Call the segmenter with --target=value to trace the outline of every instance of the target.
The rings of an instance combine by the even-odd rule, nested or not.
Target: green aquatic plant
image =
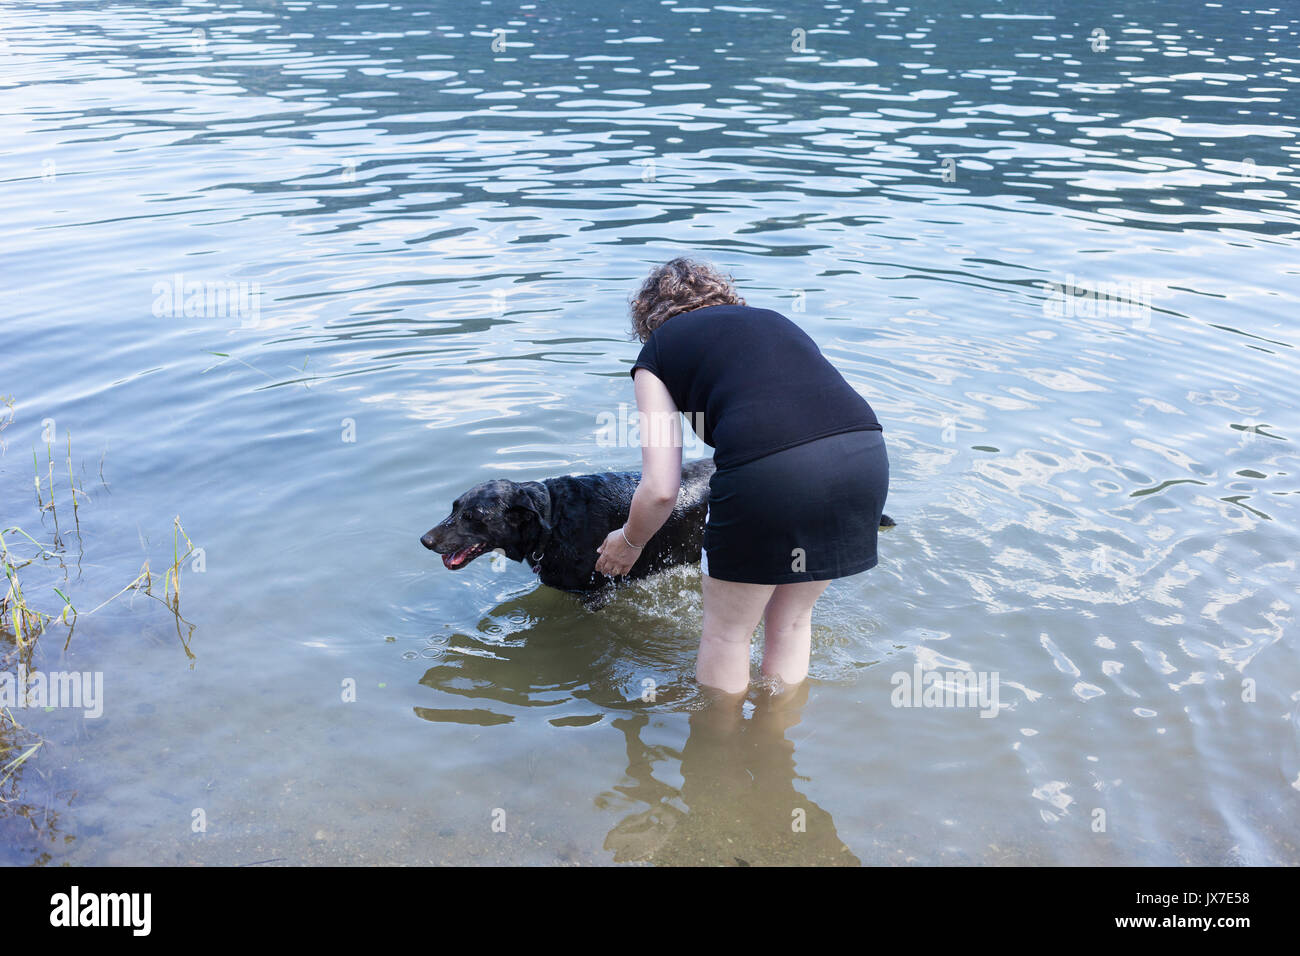
[[[133,580],[89,611],[80,611],[72,599],[73,585],[69,572],[69,555],[59,524],[59,489],[55,481],[53,442],[47,441],[47,464],[42,470],[35,448],[33,454],[37,511],[43,520],[48,515],[54,530],[39,537],[17,525],[0,529],[0,572],[4,575],[0,597],[0,667],[17,660],[30,665],[35,644],[54,624],[65,628],[64,648],[69,647],[78,619],[94,614],[128,592],[142,593],[164,604],[174,616],[181,645],[191,661],[195,660],[189,644],[195,627],[180,614],[181,568],[197,551],[177,515],[173,520],[173,554],[163,576],[162,596],[154,593],[155,576],[147,559]],[[72,465],[71,433],[66,434],[66,469],[77,543],[76,564],[80,562],[85,547],[81,539],[80,508],[92,498],[77,482]],[[0,399],[0,435],[14,420],[14,402],[10,396]],[[63,578],[53,583],[31,583],[32,572],[54,565]],[[0,711],[0,730],[17,726],[8,711]],[[41,598],[42,593],[52,593],[60,602],[52,606]],[[0,739],[0,758],[9,750]],[[20,763],[8,767],[11,773]]]
[[[21,535],[33,543],[38,548],[38,557],[52,554],[20,527],[0,530],[0,567],[3,571],[8,585],[7,592],[0,600],[0,628],[8,628],[20,652],[30,649],[41,635],[52,617],[30,607],[18,572],[38,559],[34,557],[24,559],[15,555],[10,549],[6,535]]]

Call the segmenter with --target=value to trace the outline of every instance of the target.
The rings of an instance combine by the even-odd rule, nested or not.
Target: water
[[[810,4],[797,14],[756,6],[366,3],[124,3],[0,2],[0,194],[4,213],[0,391],[17,401],[0,464],[1,520],[50,541],[54,515],[38,512],[30,453],[54,457],[63,554],[23,570],[32,603],[58,613],[57,585],[81,612],[71,635],[57,621],[38,642],[33,667],[104,673],[104,715],[25,709],[3,746],[46,741],[0,788],[0,860],[9,863],[1229,863],[1300,863],[1300,669],[1296,655],[1297,33],[1295,10],[1230,4]],[[777,308],[799,321],[880,414],[892,456],[891,515],[878,569],[832,585],[817,611],[811,681],[789,699],[754,691],[740,713],[711,706],[690,681],[700,618],[697,570],[679,568],[592,615],[515,564],[449,573],[417,541],[477,481],[636,467],[637,450],[598,442],[598,414],[632,401],[625,298],[650,265],[685,252],[732,270],[749,303]],[[895,683],[915,668],[997,675],[1001,706],[993,720],[968,707],[893,707]],[[176,516],[203,555],[183,565],[180,613],[132,592],[89,614],[150,562],[161,597]],[[234,285],[234,302],[173,300],[191,282]],[[80,502],[74,532],[65,478],[68,434]],[[1063,297],[1118,282],[1123,301]]]

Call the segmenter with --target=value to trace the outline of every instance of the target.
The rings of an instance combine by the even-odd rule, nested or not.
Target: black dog
[[[481,554],[499,549],[513,561],[527,560],[544,585],[580,594],[589,605],[604,604],[615,579],[596,572],[597,548],[611,531],[626,522],[640,473],[628,472],[559,477],[519,483],[499,478],[477,485],[454,501],[451,514],[421,538],[423,546],[441,554],[444,565],[453,571],[464,567]],[[639,579],[675,566],[700,561],[710,478],[715,469],[712,460],[704,459],[684,464],[677,504],[660,531],[652,537],[624,579]]]
[[[637,472],[626,472],[561,477],[518,483],[500,478],[479,484],[454,501],[451,514],[421,538],[422,545],[442,555],[444,566],[453,571],[464,567],[480,555],[498,549],[513,561],[527,560],[544,585],[576,593],[592,608],[608,602],[615,579],[594,571],[598,548],[610,531],[623,525],[628,518],[632,497],[641,476]],[[709,491],[709,480],[715,469],[711,459],[703,459],[684,464],[677,504],[662,528],[650,540],[624,579],[640,579],[671,567],[700,561]],[[881,526],[893,525],[893,520],[882,516]]]

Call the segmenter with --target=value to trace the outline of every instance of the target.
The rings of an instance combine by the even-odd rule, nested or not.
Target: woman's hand
[[[639,415],[668,424],[668,428],[641,428],[642,452],[642,474],[631,501],[627,522],[624,526],[609,533],[599,548],[594,570],[610,577],[622,576],[630,571],[650,539],[671,515],[679,494],[682,453],[680,415],[665,384],[647,368],[637,368],[633,377]],[[628,526],[636,529],[629,540]]]
[[[599,555],[595,565],[596,571],[611,577],[625,575],[632,567],[641,554],[641,549],[633,548],[627,541],[621,528],[611,532],[597,550]]]

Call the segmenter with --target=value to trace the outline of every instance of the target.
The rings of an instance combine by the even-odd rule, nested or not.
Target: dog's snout
[[[421,543],[426,549],[435,550],[435,542],[433,532],[433,530],[424,534],[420,539]]]

